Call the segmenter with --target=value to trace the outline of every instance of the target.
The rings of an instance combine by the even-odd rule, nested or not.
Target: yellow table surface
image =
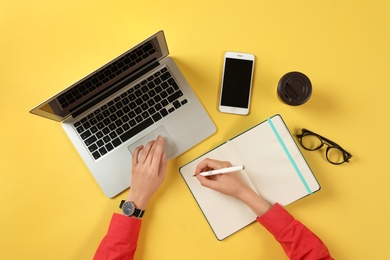
[[[390,218],[389,123],[390,17],[390,2],[386,0],[360,1],[212,1],[208,0],[188,1],[60,1],[29,1],[1,0],[0,5],[0,141],[0,259],[91,259],[108,226],[112,213],[119,212],[118,202],[126,197],[127,191],[112,199],[105,198],[59,123],[29,114],[30,109],[159,30],[165,31],[171,54],[217,126],[215,134],[179,157],[169,162],[166,180],[150,204],[144,219],[136,255],[136,259],[287,259],[281,247],[263,227],[255,223],[221,242],[216,239],[178,171],[179,167],[211,148],[272,115],[281,113],[292,133],[296,133],[303,127],[319,133],[338,143],[353,155],[351,162],[340,166],[331,165],[324,157],[325,150],[314,152],[302,151],[323,188],[317,193],[286,207],[289,211],[322,238],[336,259],[390,259],[389,248]],[[220,113],[217,108],[220,87],[223,53],[230,50],[254,53],[256,61],[251,111],[247,117]],[[291,71],[302,71],[312,80],[314,94],[306,104],[295,108],[281,103],[276,96],[277,83],[284,74]]]

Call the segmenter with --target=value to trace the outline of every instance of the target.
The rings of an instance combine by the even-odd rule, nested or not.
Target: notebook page
[[[282,118],[280,116],[272,118],[273,125],[277,130],[281,138],[283,138],[286,148],[290,154],[294,158],[294,162],[299,169],[299,172],[304,180],[305,184],[307,187],[306,189],[311,191],[312,194],[317,191],[321,188],[319,183],[303,155],[299,149],[297,144],[288,129]]]
[[[240,175],[243,181],[254,191],[258,194],[259,194],[256,187],[255,186],[252,181],[245,169],[245,163],[246,161],[238,154],[233,145],[232,145],[230,140],[229,140],[225,143],[224,147],[228,153],[232,155],[231,159],[232,158],[234,158],[238,161],[234,161],[237,162],[233,164],[231,161],[232,165],[242,165],[244,166],[244,170],[241,170],[241,175]],[[224,159],[227,160],[229,159]]]
[[[296,145],[286,126],[280,116],[275,116],[270,119],[280,137],[284,143],[293,160],[297,166],[303,178],[304,182],[298,173],[274,131],[269,122],[265,121],[231,140],[231,142],[237,152],[246,162],[245,166],[248,175],[261,195],[272,204],[276,202],[284,206],[309,194],[310,193],[307,189],[304,183],[309,186],[311,193],[319,189],[319,185],[313,174]]]
[[[180,172],[208,222],[217,238],[217,239],[221,240],[248,225],[256,220],[256,216],[250,208],[240,201],[230,196],[225,195],[205,187],[201,186],[197,178],[192,176],[199,162],[206,158],[210,158],[224,161],[229,160],[234,165],[238,165],[242,164],[239,158],[235,158],[235,156],[229,149],[230,144],[226,143],[210,151],[188,164],[180,168]],[[241,171],[241,175],[245,176],[245,171]]]

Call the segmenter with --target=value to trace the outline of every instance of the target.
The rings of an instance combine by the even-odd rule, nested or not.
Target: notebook
[[[91,73],[61,92],[34,108],[30,112],[62,123],[64,129],[89,169],[97,183],[107,197],[112,198],[130,186],[131,175],[131,154],[137,146],[143,145],[161,135],[165,138],[164,150],[168,159],[173,159],[211,135],[216,131],[216,127],[175,63],[169,54],[164,32],[160,31],[155,34],[95,71]]]
[[[222,240],[245,227],[256,220],[256,215],[245,204],[238,200],[205,187],[201,186],[197,178],[193,176],[195,169],[199,162],[206,158],[230,161],[234,165],[244,165],[245,169],[240,172],[243,179],[252,189],[272,204],[276,202],[284,206],[319,190],[320,186],[313,173],[291,135],[285,123],[280,115],[275,115],[263,122],[262,122],[211,150],[180,168],[180,172],[218,240]]]

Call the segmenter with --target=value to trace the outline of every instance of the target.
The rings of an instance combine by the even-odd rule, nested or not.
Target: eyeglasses
[[[325,144],[328,146],[326,150],[326,157],[329,162],[337,165],[341,164],[345,162],[349,162],[349,160],[353,156],[334,142],[315,133],[303,128],[302,130],[302,134],[296,135],[297,138],[299,138],[300,143],[305,150],[314,151],[319,149]]]

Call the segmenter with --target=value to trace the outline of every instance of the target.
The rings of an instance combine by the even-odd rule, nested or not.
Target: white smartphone
[[[245,115],[249,114],[251,92],[255,58],[253,54],[233,52],[226,52],[224,56],[224,62],[222,76],[222,81],[220,95],[219,109],[221,112]]]

